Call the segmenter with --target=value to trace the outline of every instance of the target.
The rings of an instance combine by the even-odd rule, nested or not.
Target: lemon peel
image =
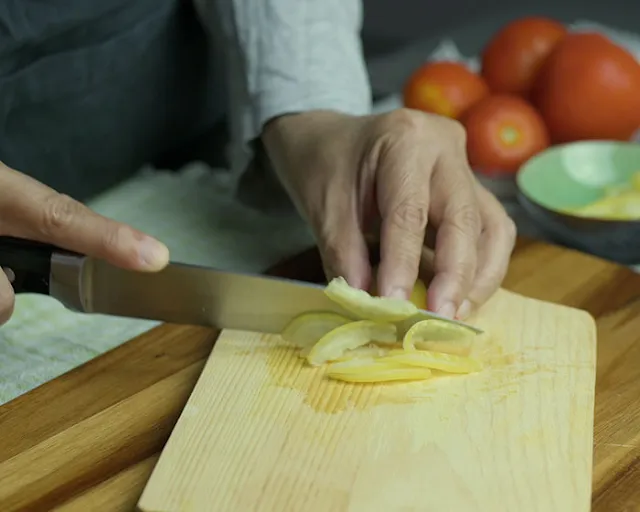
[[[355,359],[361,359],[374,358],[384,356],[389,354],[390,350],[389,348],[383,347],[373,344],[368,346],[362,346],[348,351],[334,361],[345,361]]]
[[[326,334],[339,326],[344,325],[352,321],[347,317],[331,312],[320,311],[304,313],[297,316],[290,321],[281,333],[283,339],[299,347],[304,348],[314,344]]]
[[[397,340],[397,330],[395,325],[388,323],[382,323],[369,320],[362,320],[348,323],[332,330],[326,334],[312,347],[307,356],[307,360],[310,364],[315,366],[320,365],[326,362],[335,360],[343,355],[346,351],[355,349],[374,341],[381,343],[394,344]]]
[[[407,300],[385,297],[376,297],[372,296],[366,291],[354,288],[349,285],[344,278],[338,277],[331,280],[325,289],[325,293],[329,299],[336,303],[346,310],[362,319],[372,320],[380,322],[395,322],[403,320],[416,314],[419,310],[416,305]]]
[[[451,323],[437,318],[429,318],[429,319],[418,321],[409,328],[403,338],[403,349],[407,351],[415,350],[419,342],[423,348],[430,343],[454,341],[459,342],[465,341],[470,345],[471,339],[477,335],[475,331],[460,324]]]

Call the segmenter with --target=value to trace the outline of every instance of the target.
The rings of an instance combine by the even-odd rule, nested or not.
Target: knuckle
[[[392,212],[391,220],[393,225],[410,233],[422,236],[426,228],[428,220],[428,214],[426,206],[421,205],[414,201],[409,200],[405,200],[398,205]]]
[[[127,234],[128,228],[125,226],[115,223],[108,223],[105,227],[104,231],[100,239],[100,243],[102,251],[108,254],[119,251],[122,246]]]
[[[470,284],[475,276],[478,262],[476,255],[475,254],[467,254],[462,257],[458,258],[453,270],[454,273],[460,283],[465,283]]]
[[[456,272],[456,278],[458,281],[460,283],[468,286],[472,284],[472,281],[476,271],[476,267],[473,261],[463,261],[458,265],[458,269]]]
[[[473,261],[469,260],[459,260],[455,266],[448,269],[444,274],[449,281],[457,284],[456,289],[458,290],[457,297],[462,300],[464,294],[464,290],[470,290],[476,271],[476,267]],[[436,265],[439,265],[439,258],[436,254]]]
[[[465,202],[458,207],[453,213],[451,220],[454,226],[463,232],[476,236],[480,234],[481,228],[481,219],[479,210],[471,203]]]
[[[401,133],[415,133],[421,131],[424,125],[425,117],[421,112],[405,108],[400,108],[386,114],[382,117],[383,123],[383,129]]]
[[[42,207],[42,215],[40,229],[43,235],[47,236],[51,236],[68,229],[72,226],[74,218],[79,214],[83,207],[80,203],[68,196],[63,194],[53,193],[44,200]]]

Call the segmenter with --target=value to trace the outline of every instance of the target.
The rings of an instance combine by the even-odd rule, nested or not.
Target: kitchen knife
[[[0,237],[0,264],[12,283],[15,293],[35,293],[48,295],[58,300],[69,309],[81,312],[154,320],[171,323],[188,324],[269,333],[280,333],[291,319],[301,313],[312,311],[330,311],[353,317],[324,294],[324,286],[286,279],[224,271],[206,267],[177,263],[171,263],[161,271],[152,273],[124,270],[99,260],[42,243],[7,237]],[[439,316],[425,311],[415,320]],[[483,332],[471,326],[475,332]]]

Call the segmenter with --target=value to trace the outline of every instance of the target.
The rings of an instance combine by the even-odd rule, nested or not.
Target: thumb
[[[326,211],[315,232],[326,276],[328,280],[339,276],[344,277],[351,287],[368,290],[371,280],[371,268],[368,249],[360,221],[356,212],[356,207],[348,202],[343,201]]]
[[[151,237],[125,224],[114,221],[98,214],[79,202],[48,187],[22,173],[4,167],[0,169],[0,232],[5,235],[29,239],[58,246],[70,250],[105,260],[117,266],[133,270],[146,271],[158,271],[168,264],[169,252],[165,245]]]

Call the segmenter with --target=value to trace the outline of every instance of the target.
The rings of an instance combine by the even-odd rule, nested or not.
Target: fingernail
[[[169,259],[169,252],[166,246],[153,238],[147,237],[139,244],[139,256],[141,265],[144,269],[151,270],[159,269],[165,266]]]
[[[469,317],[472,311],[472,307],[471,302],[467,299],[465,299],[457,310],[456,315],[457,318],[463,320]]]
[[[444,304],[439,308],[437,312],[439,315],[449,319],[453,319],[456,312],[456,310],[455,305],[451,302],[447,302]]]
[[[401,299],[403,300],[407,300],[409,296],[405,289],[399,288],[393,288],[390,292],[388,296],[388,297],[393,298]]]

